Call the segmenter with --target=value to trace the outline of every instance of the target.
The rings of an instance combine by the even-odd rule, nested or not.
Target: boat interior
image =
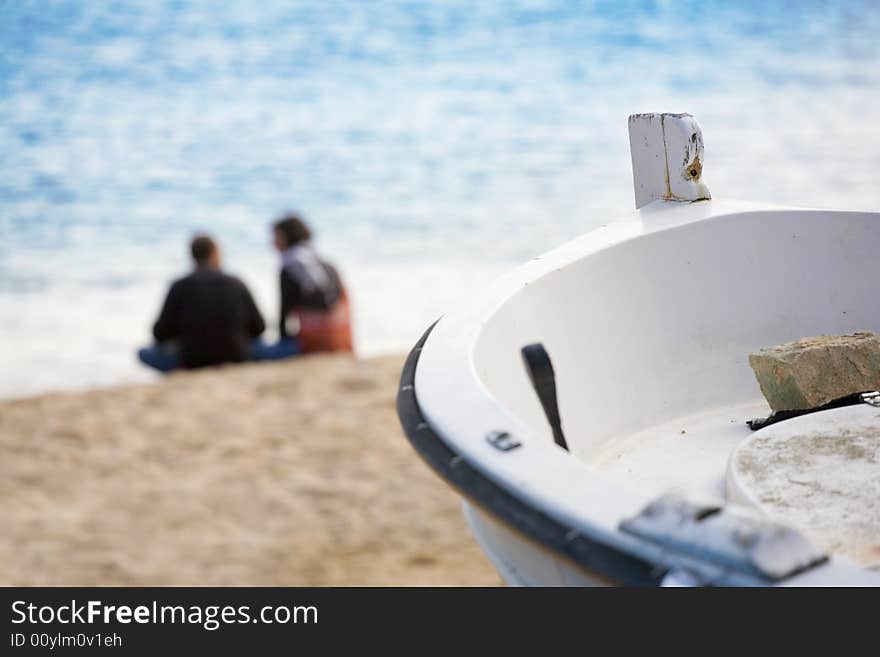
[[[796,526],[820,547],[868,566],[880,564],[880,518],[868,500],[880,498],[880,435],[865,443],[867,433],[880,431],[880,408],[864,406],[818,412],[753,432],[745,422],[771,413],[747,360],[751,351],[811,336],[880,330],[880,222],[876,213],[805,210],[754,210],[721,215],[640,235],[588,253],[527,283],[501,303],[482,325],[472,354],[475,375],[493,398],[537,434],[553,439],[551,428],[518,353],[526,344],[541,343],[552,360],[560,415],[568,452],[604,477],[654,498],[675,489],[707,501],[722,500],[746,505]],[[849,461],[813,463],[804,448],[805,436],[830,441],[855,434],[864,442],[827,457]],[[779,431],[792,447],[785,457],[769,453],[758,437]],[[756,453],[772,467],[754,469]],[[822,479],[830,469],[838,473],[831,483]]]

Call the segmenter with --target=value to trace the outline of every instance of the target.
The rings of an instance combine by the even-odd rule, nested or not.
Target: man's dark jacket
[[[241,362],[250,359],[250,342],[265,331],[265,323],[249,291],[242,281],[215,268],[199,268],[189,275],[177,281],[171,286],[159,317],[154,326],[153,333],[157,341],[179,340],[181,364],[187,369],[233,362]]]

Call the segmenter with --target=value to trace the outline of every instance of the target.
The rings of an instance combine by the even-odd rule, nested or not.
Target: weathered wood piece
[[[629,133],[636,205],[636,209],[657,200],[693,201],[711,198],[708,188],[702,181],[703,161],[703,141],[701,129],[695,118],[689,114],[649,113],[630,115],[629,120]]]

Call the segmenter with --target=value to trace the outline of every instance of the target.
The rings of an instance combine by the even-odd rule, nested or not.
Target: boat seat
[[[728,499],[755,508],[773,518],[790,524],[804,532],[817,546],[830,553],[845,556],[864,566],[880,567],[880,470],[880,409],[865,403],[809,414],[774,424],[758,431],[736,448],[731,455],[726,478]]]

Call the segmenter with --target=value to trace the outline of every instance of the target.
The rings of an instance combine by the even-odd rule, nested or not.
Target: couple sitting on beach
[[[168,372],[178,368],[194,368],[254,360],[274,360],[314,351],[353,350],[346,293],[335,268],[320,258],[310,244],[310,231],[298,216],[288,215],[274,224],[274,243],[281,255],[282,265],[280,279],[281,296],[279,342],[269,345],[260,338],[265,329],[265,323],[249,291],[242,281],[221,271],[220,250],[212,238],[202,235],[192,239],[191,250],[196,270],[171,286],[153,330],[156,344],[138,351],[138,356],[143,363],[162,372]]]

